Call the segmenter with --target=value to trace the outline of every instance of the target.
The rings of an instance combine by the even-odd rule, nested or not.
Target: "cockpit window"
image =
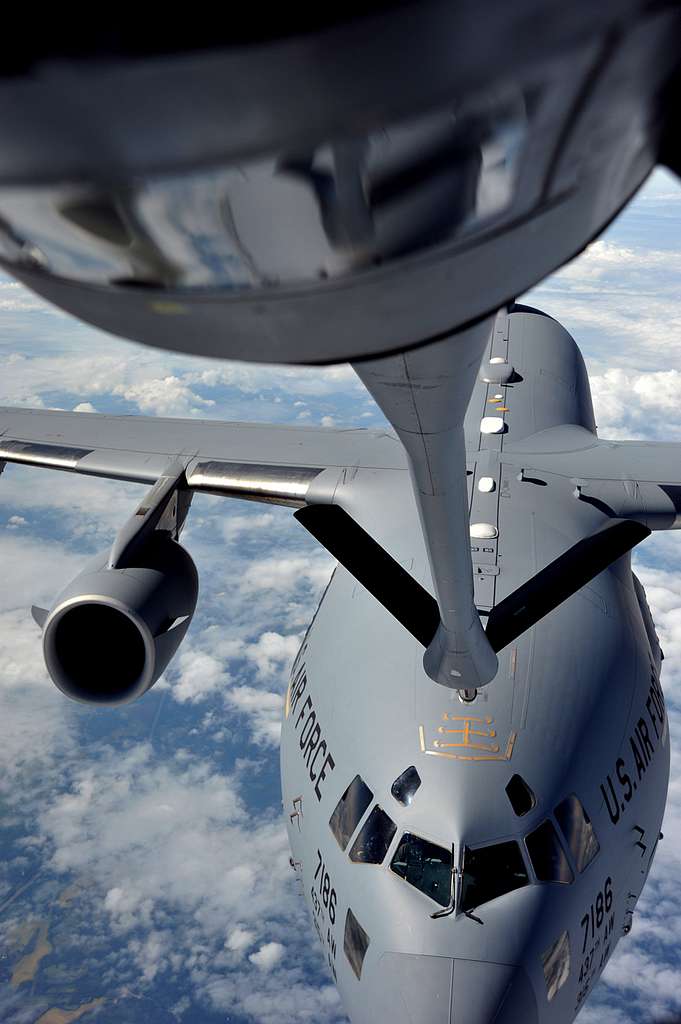
[[[396,831],[397,827],[392,820],[380,807],[375,806],[359,833],[350,852],[350,860],[357,862],[375,864],[379,864],[383,862]]]
[[[519,845],[516,841],[508,841],[490,846],[474,849],[466,847],[464,853],[461,889],[459,908],[462,912],[468,911],[528,884],[529,880],[528,875]]]
[[[506,787],[506,792],[514,811],[517,816],[523,816],[533,809],[536,804],[536,800],[533,792],[521,776],[517,774],[514,774]]]
[[[568,884],[573,881],[573,874],[552,822],[548,819],[526,837],[526,844],[537,879],[542,882],[557,882]]]
[[[352,911],[348,909],[345,922],[344,941],[344,952],[357,978],[361,978],[363,962],[370,942],[369,937],[355,917]]]
[[[329,820],[329,825],[342,850],[345,850],[354,831],[373,799],[373,794],[358,774],[345,791]]]
[[[414,766],[408,768],[396,779],[391,788],[391,794],[396,800],[405,806],[409,806],[413,799],[414,795],[421,785],[421,780],[417,770]]]
[[[439,904],[445,908],[450,903],[451,891],[452,852],[410,833],[404,833],[390,865],[392,871]]]
[[[572,793],[556,807],[554,812],[560,828],[566,840],[577,867],[578,872],[582,872],[591,862],[598,853],[600,848],[599,843],[588,815],[576,795]]]

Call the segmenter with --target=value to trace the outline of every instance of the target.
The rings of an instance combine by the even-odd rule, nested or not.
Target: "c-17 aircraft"
[[[658,844],[669,776],[669,730],[659,678],[662,655],[642,586],[631,571],[629,551],[653,530],[674,528],[681,506],[678,444],[599,440],[584,363],[574,340],[554,318],[516,303],[474,330],[483,347],[466,414],[461,516],[469,524],[472,608],[496,667],[485,681],[477,635],[460,629],[457,644],[441,645],[450,562],[438,565],[457,524],[429,518],[428,496],[414,485],[415,437],[429,450],[429,473],[436,478],[441,438],[426,421],[453,386],[445,374],[418,378],[420,361],[432,367],[442,353],[432,351],[358,367],[365,380],[378,372],[394,382],[403,409],[393,432],[153,419],[3,408],[0,412],[1,460],[153,485],[106,553],[91,562],[47,610],[35,608],[50,676],[65,694],[80,701],[113,705],[139,697],[157,680],[188,629],[197,599],[197,573],[178,539],[195,491],[285,505],[340,560],[294,662],[285,704],[281,751],[282,794],[294,868],[352,1024],[465,1024],[573,1021],[631,920]],[[404,446],[410,405],[422,426]],[[457,627],[466,622],[463,603],[448,618]],[[399,384],[400,365],[413,375]]]
[[[143,694],[161,674],[188,630],[198,594],[197,570],[178,541],[195,490],[284,505],[340,562],[293,668],[282,729],[282,784],[292,859],[351,1021],[469,1024],[573,1020],[631,919],[658,840],[669,774],[669,733],[659,681],[661,654],[642,588],[630,572],[629,551],[652,530],[675,527],[681,501],[678,446],[598,440],[583,362],[572,339],[551,317],[515,303],[515,298],[582,250],[615,217],[658,162],[679,174],[680,7],[646,0],[515,0],[372,0],[271,16],[247,8],[223,30],[192,23],[118,26],[60,25],[44,39],[31,32],[0,63],[0,265],[36,292],[86,322],[144,344],[212,356],[291,364],[351,361],[394,431],[343,431],[98,416],[27,410],[0,410],[0,459],[149,484],[151,489],[108,550],[67,587],[50,610],[36,609],[48,670],[60,689],[78,700],[115,704]]]

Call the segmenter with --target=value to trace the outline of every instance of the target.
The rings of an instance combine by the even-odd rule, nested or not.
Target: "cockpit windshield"
[[[548,818],[542,824],[526,837],[526,845],[538,882],[557,882],[565,884],[571,883],[574,877],[566,855],[560,843],[554,826]]]
[[[339,801],[329,821],[329,825],[341,849],[345,850],[356,828],[372,801],[373,794],[361,777],[357,775],[348,787]]]
[[[392,820],[380,807],[376,806],[372,811],[354,843],[350,852],[350,859],[355,862],[374,864],[379,864],[383,862],[396,831],[397,827]]]
[[[481,905],[516,889],[528,884],[529,878],[519,846],[515,840],[475,849],[465,848],[464,855],[459,909],[464,912],[472,910]]]
[[[410,833],[404,833],[391,863],[391,870],[413,886],[445,908],[450,903],[451,893],[452,854],[450,850],[445,849]]]
[[[555,808],[555,815],[577,867],[578,872],[583,872],[599,852],[600,846],[588,814],[575,794],[571,794]]]

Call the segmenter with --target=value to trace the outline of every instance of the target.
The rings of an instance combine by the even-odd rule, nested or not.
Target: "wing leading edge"
[[[24,409],[0,408],[0,461],[153,485],[175,459],[184,463],[187,484],[192,490],[298,507],[303,506],[311,484],[325,469],[406,469],[400,442],[385,430],[341,429],[231,422],[152,418]]]

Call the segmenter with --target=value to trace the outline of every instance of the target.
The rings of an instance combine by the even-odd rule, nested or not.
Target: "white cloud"
[[[188,383],[176,375],[170,375],[165,377],[146,380],[139,383],[118,384],[112,389],[112,393],[136,404],[143,413],[159,416],[192,416],[205,415],[205,411],[216,405],[214,400],[204,398],[192,390]]]
[[[11,515],[7,521],[7,526],[11,528],[15,528],[27,525],[27,521],[24,517],[17,515]]]
[[[76,574],[84,560],[70,553],[62,544],[55,542],[49,545],[24,531],[12,531],[0,533],[0,561],[5,579],[12,579],[12,587],[4,586],[0,589],[0,611],[23,609],[27,621],[30,621],[30,609],[33,604],[49,604],[56,595]],[[15,522],[11,525],[23,525]]]
[[[36,831],[50,843],[52,869],[67,876],[76,873],[88,880],[79,897],[87,903],[91,931],[87,944],[107,942],[109,932],[126,941],[114,960],[117,984],[127,978],[132,986],[136,975],[147,986],[173,972],[176,985],[181,976],[194,1005],[201,1003],[270,1024],[283,1020],[339,1020],[338,999],[327,983],[321,986],[304,981],[303,965],[310,964],[311,938],[304,908],[295,893],[285,832],[279,813],[248,811],[240,792],[243,779],[214,770],[205,760],[181,751],[174,760],[160,759],[149,744],[138,744],[121,751],[118,746],[99,746],[96,757],[69,761],[67,788],[53,789],[36,818]]]
[[[282,591],[290,591],[303,582],[318,589],[325,586],[329,579],[335,562],[325,553],[320,553],[313,557],[294,555],[257,559],[250,563],[242,579],[242,586],[247,591],[271,590]]]
[[[301,634],[284,635],[274,631],[265,631],[252,641],[225,637],[223,630],[216,626],[211,626],[191,637],[166,673],[174,699],[181,704],[194,704],[218,697],[227,713],[211,710],[203,716],[200,729],[217,742],[221,742],[232,733],[226,725],[234,714],[247,720],[251,741],[259,746],[271,747],[279,744],[284,691],[290,667],[303,639]],[[280,693],[251,684],[260,681],[275,685]]]
[[[77,404],[73,408],[73,412],[95,413],[98,411],[92,403],[88,402],[82,402]]]
[[[111,924],[117,932],[128,932],[141,926],[147,927],[151,925],[154,904],[152,900],[144,897],[141,890],[116,886],[106,892],[103,905],[104,909],[110,916]]]
[[[356,391],[362,393],[363,387],[351,367],[345,364],[326,367],[305,367],[273,366],[229,362],[217,363],[207,361],[208,368],[195,374],[192,379],[195,383],[210,387],[226,386],[237,387],[245,393],[256,394],[274,386],[295,398],[294,404],[303,403],[302,396],[309,399],[328,396],[339,392]]]
[[[70,542],[85,539],[93,544],[92,552],[102,550],[112,542],[116,532],[134,511],[146,489],[142,486],[16,465],[8,465],[0,479],[0,506],[13,513],[17,510],[22,513],[38,511],[47,511],[46,525],[51,537],[57,530],[64,531]],[[61,535],[58,542],[51,540],[35,540],[47,568],[62,544]],[[43,574],[39,572],[33,579],[40,579]]]
[[[256,939],[256,933],[239,925],[231,930],[225,942],[225,946],[229,951],[240,953],[252,946]]]
[[[260,969],[264,971],[269,971],[281,961],[285,952],[284,946],[277,942],[270,942],[261,946],[259,950],[248,957],[249,961],[254,964]]]
[[[666,224],[662,210],[671,210],[657,200],[646,203],[645,192],[623,217],[614,223],[605,236],[594,243],[584,253],[530,292],[526,301],[544,309],[563,323],[581,345],[591,371],[600,373],[613,366],[641,371],[673,369],[681,352],[681,293],[678,288],[681,254],[675,227]],[[677,195],[676,212],[678,217],[679,200]]]
[[[25,312],[50,309],[46,303],[40,299],[18,282],[0,279],[0,312]]]
[[[211,940],[224,936],[225,928],[238,912],[236,923],[257,922],[263,911],[270,914],[274,889],[286,879],[285,838],[281,822],[257,821],[247,813],[235,782],[192,755],[178,759],[175,764],[158,762],[149,744],[139,744],[124,752],[108,746],[94,762],[74,770],[69,790],[57,794],[39,816],[40,828],[53,845],[52,863],[57,872],[78,871],[93,877],[104,892],[102,907],[118,929],[130,931],[163,919],[162,906],[184,911]]]
[[[288,675],[288,670],[300,647],[302,637],[299,633],[285,636],[272,631],[268,631],[260,635],[257,641],[246,646],[244,654],[255,664],[259,678],[266,678],[275,674],[280,675]]]
[[[173,664],[173,675],[172,694],[175,700],[180,703],[200,701],[217,692],[224,690],[231,682],[230,674],[226,671],[222,662],[207,652],[198,650],[187,641],[178,654]]]
[[[681,372],[675,369],[645,372],[628,371],[619,367],[610,367],[601,374],[591,374],[590,381],[596,418],[600,435],[604,437],[627,438],[631,439],[643,436],[651,437],[665,433],[670,440],[681,435],[681,420],[677,423],[676,413],[679,405],[679,392],[681,388]]]
[[[253,742],[276,746],[279,742],[281,731],[281,721],[283,706],[283,698],[280,694],[265,691],[246,685],[233,687],[226,696],[226,703],[233,709],[248,716]]]
[[[128,948],[135,958],[142,972],[142,977],[145,982],[152,982],[159,972],[163,972],[169,966],[166,959],[170,942],[170,936],[157,930],[151,930],[142,941],[134,939],[130,941]]]
[[[253,514],[230,515],[221,520],[221,530],[226,540],[231,541],[244,534],[251,533],[257,534],[261,531],[267,530],[274,526],[278,520],[272,512],[265,512]]]
[[[45,396],[56,392],[82,397],[77,406],[91,404],[94,397],[112,396],[134,404],[139,410],[153,415],[234,417],[225,403],[224,391],[229,390],[231,402],[245,400],[247,414],[235,418],[265,420],[286,418],[291,408],[290,398],[314,400],[336,395],[361,397],[363,388],[350,366],[297,368],[224,362],[163,352],[125,342],[78,322],[36,298],[15,282],[0,280],[0,344],[5,354],[0,356],[0,403],[37,406],[45,404]],[[41,310],[40,347],[36,348],[31,312]]]
[[[652,568],[647,565],[636,565],[636,572],[644,586],[655,625],[665,657],[663,665],[663,681],[666,693],[681,705],[681,537],[674,537],[677,548],[676,565],[672,568]]]
[[[592,243],[578,258],[567,265],[559,272],[562,280],[583,282],[588,279],[600,280],[616,271],[622,280],[622,273],[633,272],[641,276],[647,275],[648,271],[661,269],[667,272],[681,272],[681,252],[638,248],[620,245],[600,238]]]
[[[124,359],[106,353],[85,355],[71,353],[67,356],[48,353],[41,355],[34,355],[13,351],[0,358],[0,364],[3,368],[2,379],[2,400],[10,404],[43,404],[43,394],[57,391],[89,396],[111,393],[121,380],[126,378],[130,370]]]
[[[76,747],[71,727],[76,713],[75,705],[67,700],[56,688],[48,677],[44,664],[39,630],[26,609],[0,611],[0,736],[0,793],[5,804],[23,811],[35,788],[44,791],[59,784],[62,772],[59,765],[73,757]]]

